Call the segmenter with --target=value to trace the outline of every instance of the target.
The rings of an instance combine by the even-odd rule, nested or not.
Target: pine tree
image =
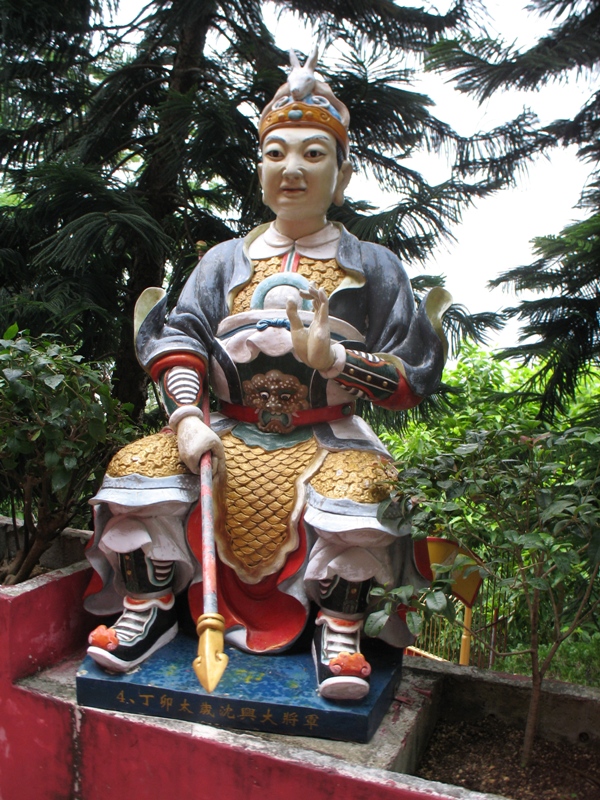
[[[519,344],[504,351],[503,355],[537,365],[535,373],[524,385],[524,397],[538,397],[541,418],[551,419],[557,411],[563,411],[581,383],[600,363],[600,91],[595,91],[572,119],[559,119],[547,126],[537,126],[540,135],[550,137],[554,146],[578,145],[578,157],[590,164],[591,177],[578,205],[590,212],[587,219],[567,227],[557,235],[538,237],[533,241],[537,258],[533,263],[508,270],[491,282],[491,286],[512,285],[517,291],[531,290],[540,294],[538,298],[525,300],[505,311],[506,318],[519,318],[523,323]],[[455,72],[456,87],[482,101],[501,89],[534,90],[550,82],[593,71],[600,62],[600,3],[596,0],[534,0],[529,7],[554,21],[551,30],[529,49],[521,52],[491,39],[474,39],[467,36],[434,44],[428,59],[430,69]]]
[[[278,49],[264,21],[260,0],[152,0],[128,24],[115,24],[112,0],[63,0],[59,3],[0,1],[3,34],[0,49],[0,155],[3,173],[0,219],[0,315],[36,334],[53,331],[78,347],[85,358],[104,359],[114,366],[115,395],[133,403],[136,415],[144,407],[145,379],[135,359],[132,338],[133,305],[146,286],[165,285],[175,295],[197,260],[197,248],[241,235],[270,216],[260,201],[255,168],[258,150],[256,119],[285,77],[288,55]],[[518,161],[546,147],[548,137],[535,132],[527,115],[487,134],[465,140],[432,114],[430,99],[410,89],[415,62],[445,33],[468,30],[468,0],[458,0],[447,15],[439,15],[386,0],[287,0],[275,3],[279,10],[303,15],[314,24],[320,41],[338,42],[346,56],[331,67],[326,60],[320,72],[350,109],[352,120],[352,157],[357,169],[368,170],[395,196],[395,205],[382,213],[364,202],[349,200],[336,216],[360,237],[385,244],[406,259],[424,259],[440,236],[448,235],[466,204],[511,182]],[[448,149],[455,165],[452,180],[434,187],[405,164],[412,151]],[[488,315],[471,318],[458,308],[449,318],[453,337],[469,326],[477,334],[493,321]]]

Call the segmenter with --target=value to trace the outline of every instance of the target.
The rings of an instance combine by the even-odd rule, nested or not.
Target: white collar
[[[263,259],[286,254],[294,249],[299,255],[321,260],[335,258],[341,233],[338,227],[329,222],[320,230],[307,236],[294,240],[280,233],[272,222],[270,227],[250,244],[248,254],[251,259]]]

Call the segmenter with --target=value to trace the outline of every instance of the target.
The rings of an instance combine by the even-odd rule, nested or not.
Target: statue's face
[[[332,202],[343,202],[343,192],[350,179],[351,169],[349,162],[344,162],[338,170],[336,151],[336,140],[330,133],[316,128],[300,127],[283,127],[274,130],[266,136],[263,145],[263,161],[258,167],[265,205],[269,206],[280,219],[303,220],[324,216]]]

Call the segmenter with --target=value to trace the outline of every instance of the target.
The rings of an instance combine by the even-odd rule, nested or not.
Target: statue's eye
[[[279,399],[284,402],[288,402],[293,397],[293,393],[291,392],[286,391],[279,393]]]
[[[259,397],[263,400],[265,401],[269,399],[270,395],[269,391],[264,390],[259,392]]]

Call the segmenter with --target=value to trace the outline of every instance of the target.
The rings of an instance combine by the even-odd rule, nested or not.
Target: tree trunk
[[[542,684],[542,678],[538,669],[536,672],[532,677],[531,695],[528,710],[523,746],[521,754],[521,765],[528,768],[537,731]]]
[[[539,616],[540,594],[538,589],[533,590],[530,608],[530,625],[531,633],[530,637],[531,651],[532,677],[531,695],[528,710],[525,733],[521,758],[522,767],[528,767],[537,730],[542,681],[542,676],[539,666]]]
[[[151,146],[151,153],[138,183],[138,192],[144,199],[154,219],[161,224],[178,208],[178,183],[184,166],[186,141],[192,119],[187,119],[187,125],[173,124],[180,121],[180,110],[168,110],[168,95],[165,100],[165,110],[157,133]],[[124,315],[113,376],[115,384],[114,393],[119,400],[133,404],[132,417],[137,420],[143,413],[146,401],[147,377],[137,362],[133,337],[133,315],[135,304],[143,290],[152,286],[162,287],[164,276],[164,261],[154,260],[147,252],[139,251],[133,257],[123,309]],[[195,10],[189,14],[182,27],[169,85],[169,93],[186,94],[196,85],[201,72],[206,35],[212,23],[215,7],[214,2],[203,2],[190,6]]]
[[[10,575],[5,579],[5,585],[10,585],[17,584],[28,579],[32,571],[37,565],[41,557],[50,546],[50,542],[44,541],[41,537],[37,537],[34,541],[29,551],[17,570],[16,574]]]
[[[124,304],[124,313],[121,326],[119,346],[115,358],[115,367],[113,373],[114,395],[120,402],[132,404],[131,416],[134,421],[140,421],[146,404],[146,391],[148,380],[136,357],[133,333],[133,314],[136,300],[146,286],[156,285],[161,286],[162,282],[162,270],[157,280],[148,280],[135,295],[136,289],[128,287],[128,296]],[[135,274],[140,275],[140,270],[130,276],[129,284],[131,285]]]

